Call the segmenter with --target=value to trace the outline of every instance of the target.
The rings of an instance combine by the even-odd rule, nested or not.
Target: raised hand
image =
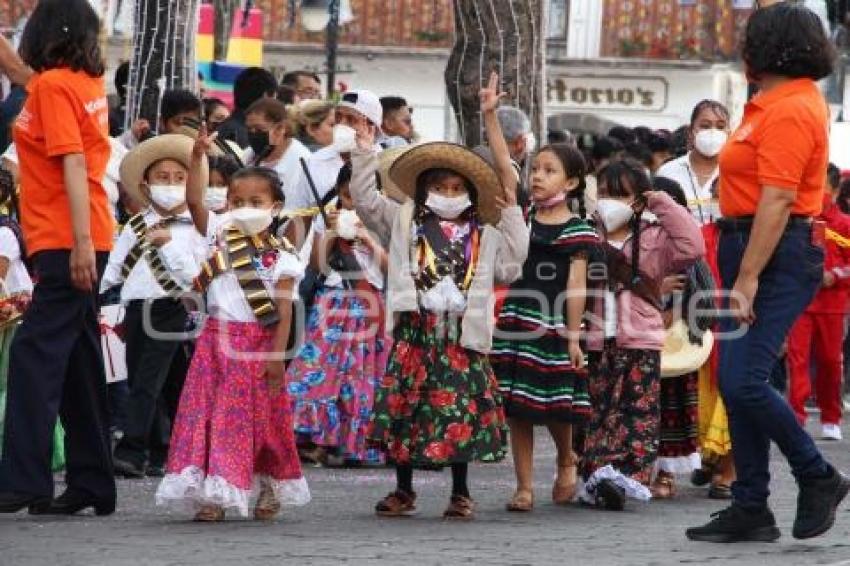
[[[479,91],[480,107],[482,113],[494,112],[499,107],[502,98],[506,97],[507,93],[499,91],[499,76],[497,72],[493,71],[490,76],[487,86]]]
[[[206,156],[213,146],[218,136],[218,132],[214,132],[213,134],[209,134],[206,122],[202,122],[199,128],[198,136],[193,147],[193,156],[198,157]]]

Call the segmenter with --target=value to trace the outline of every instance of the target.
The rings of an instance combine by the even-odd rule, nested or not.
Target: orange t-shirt
[[[816,84],[809,79],[796,79],[755,97],[746,105],[742,124],[733,134],[720,155],[720,177],[719,196],[721,213],[727,217],[751,216],[755,214],[764,185],[798,192],[791,214],[816,217],[821,211],[829,152],[829,109]]]
[[[85,156],[89,188],[91,237],[96,251],[110,251],[113,243],[114,221],[102,183],[111,151],[108,136],[108,107],[103,78],[91,76],[82,71],[76,72],[66,68],[56,68],[35,75],[27,86],[28,98],[13,127],[13,134],[19,158],[21,188],[20,209],[22,227],[29,255],[44,250],[71,250],[74,244],[70,207],[64,181],[62,156],[79,153]]]

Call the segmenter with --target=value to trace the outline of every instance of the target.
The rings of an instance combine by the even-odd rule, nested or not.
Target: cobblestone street
[[[414,518],[398,520],[377,519],[371,511],[375,501],[392,487],[392,470],[334,470],[311,468],[306,470],[314,501],[305,508],[286,510],[278,521],[267,525],[238,519],[215,525],[198,525],[178,513],[165,514],[153,504],[155,481],[120,481],[119,511],[112,517],[99,520],[91,516],[43,519],[24,515],[0,516],[0,566],[173,566],[193,564],[404,564],[490,564],[497,565],[548,564],[643,565],[693,564],[850,565],[850,505],[840,509],[837,524],[826,536],[806,542],[795,541],[789,534],[795,507],[796,488],[785,464],[774,459],[773,507],[784,536],[775,544],[716,545],[687,542],[684,527],[702,523],[724,504],[705,499],[703,491],[684,483],[676,500],[645,505],[630,503],[625,513],[609,513],[573,506],[559,509],[547,502],[554,467],[551,441],[540,432],[537,471],[537,508],[529,515],[507,514],[502,508],[513,487],[511,463],[475,466],[471,471],[471,485],[478,504],[477,520],[471,523],[446,523],[440,519],[450,486],[450,473],[418,472],[414,480],[419,496],[419,514]],[[850,470],[850,456],[846,444],[821,444],[830,459],[845,470]]]

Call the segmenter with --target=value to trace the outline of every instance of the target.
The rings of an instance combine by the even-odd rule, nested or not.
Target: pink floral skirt
[[[270,384],[263,376],[265,354],[271,350],[274,329],[265,329],[257,323],[224,322],[210,317],[199,338],[181,398],[173,430],[166,476],[160,484],[156,496],[157,504],[182,503],[197,507],[201,504],[214,504],[238,510],[241,515],[248,516],[252,497],[256,496],[261,485],[271,488],[281,504],[302,505],[310,501],[309,489],[303,477],[295,445],[290,405],[284,384]]]
[[[386,369],[390,340],[385,333],[382,297],[377,291],[366,296],[332,288],[322,290],[317,296],[307,320],[305,342],[289,366],[287,374],[288,389],[292,400],[296,432],[317,445],[338,450],[339,455],[345,459],[372,462],[381,460],[379,452],[366,446],[367,434],[374,401],[375,390]]]

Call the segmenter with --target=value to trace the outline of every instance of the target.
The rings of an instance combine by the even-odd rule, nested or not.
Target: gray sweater
[[[415,231],[413,220],[415,206],[411,198],[400,204],[377,192],[376,172],[378,168],[378,153],[365,153],[355,151],[352,155],[352,180],[350,186],[357,213],[368,229],[372,231],[389,251],[386,305],[388,331],[392,331],[397,313],[408,311],[420,311],[419,296],[413,278],[419,268],[412,244]],[[467,304],[462,320],[460,344],[465,348],[487,354],[491,349],[495,318],[494,308],[495,302],[494,283],[510,284],[521,276],[529,245],[529,231],[519,206],[503,209],[498,226],[486,225],[482,228],[478,263],[474,277],[466,296]]]

